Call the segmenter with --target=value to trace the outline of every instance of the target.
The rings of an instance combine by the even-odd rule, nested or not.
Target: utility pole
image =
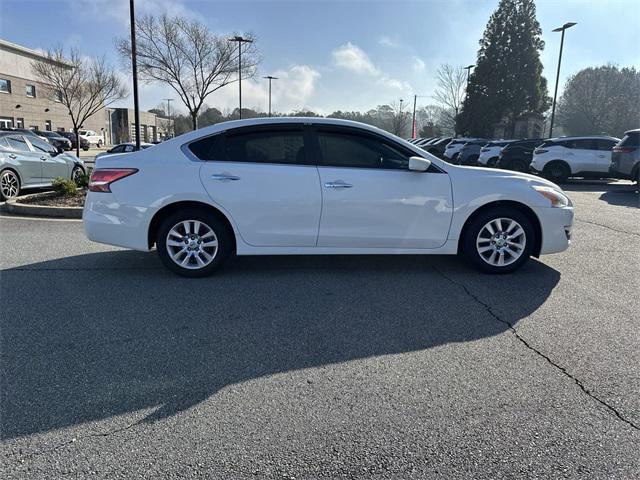
[[[268,116],[271,117],[272,108],[271,110],[272,101],[271,103],[272,96],[271,91],[272,93],[272,80],[278,79],[278,77],[270,76],[266,76],[262,78],[268,79],[269,86],[268,95]]]
[[[174,100],[175,99],[170,98],[166,98],[162,100],[165,100],[167,103],[167,109],[166,114],[168,118],[170,127],[170,129],[173,122],[173,136],[175,136],[175,123],[174,121],[172,122],[170,111],[170,102]]]
[[[241,52],[243,43],[253,43],[253,40],[243,38],[242,36],[235,36],[227,40],[233,42],[238,42],[238,71],[239,79],[238,77],[239,87],[239,118],[242,119],[242,90],[241,85],[242,75],[242,71]]]
[[[558,63],[556,81],[553,100],[551,118],[550,122],[549,137],[551,138],[552,136],[554,121],[556,104],[558,87],[562,55],[565,30],[577,24],[574,22],[567,22],[562,26],[552,30],[554,32],[561,32],[561,42],[560,46]]]
[[[132,72],[133,78],[134,115],[135,127],[135,140],[136,150],[140,150],[140,129],[139,110],[138,89],[137,66],[136,40],[135,33],[135,23],[134,0],[130,0],[130,15],[131,37]]]
[[[417,97],[418,97],[415,93],[414,96],[413,108],[412,123],[412,134],[411,138],[414,139],[417,137],[416,126],[416,109]]]

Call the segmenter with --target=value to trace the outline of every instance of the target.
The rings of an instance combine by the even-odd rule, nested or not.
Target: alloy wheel
[[[0,190],[4,198],[12,198],[18,195],[19,191],[19,180],[17,176],[14,172],[8,170],[3,172],[0,178]]]
[[[81,178],[83,174],[83,172],[81,168],[75,168],[72,173],[72,180],[77,184],[79,183]]]
[[[525,250],[526,242],[527,241],[525,231],[521,225],[514,220],[507,218],[495,218],[486,223],[480,230],[476,239],[476,248],[479,255],[487,264],[498,267],[503,267],[512,264],[520,258]]]
[[[218,238],[212,228],[204,222],[197,220],[183,220],[172,227],[167,235],[166,242],[167,251],[172,261],[180,267],[192,270],[202,269],[211,263],[218,253]]]

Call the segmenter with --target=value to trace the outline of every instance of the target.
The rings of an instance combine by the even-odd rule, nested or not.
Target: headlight
[[[568,197],[559,191],[551,187],[543,186],[532,186],[532,188],[541,195],[548,199],[551,203],[551,207],[566,207],[570,205],[570,201]]]

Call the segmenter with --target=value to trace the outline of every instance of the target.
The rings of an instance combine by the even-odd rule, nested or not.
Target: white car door
[[[613,140],[605,139],[595,139],[594,142],[594,147],[596,150],[596,170],[593,171],[601,173],[608,173],[611,162],[612,150],[617,142]]]
[[[312,247],[316,245],[321,208],[321,194],[317,168],[313,162],[309,161],[304,139],[304,129],[302,125],[287,126],[258,126],[236,129],[195,142],[191,147],[198,158],[207,157],[212,160],[204,163],[200,171],[200,178],[211,199],[231,216],[245,242],[253,246],[270,247]],[[210,149],[208,154],[199,151],[203,145]]]
[[[317,126],[314,138],[315,149],[320,157],[318,169],[323,193],[323,204],[318,241],[318,247],[427,249],[441,247],[447,239],[452,213],[452,194],[449,176],[434,165],[426,172],[408,171],[408,162],[412,152],[380,135],[346,127],[329,127]]]
[[[573,173],[588,172],[597,171],[597,150],[594,150],[592,144],[593,140],[589,139],[568,140],[567,144],[568,148],[565,155],[565,158],[570,165]]]

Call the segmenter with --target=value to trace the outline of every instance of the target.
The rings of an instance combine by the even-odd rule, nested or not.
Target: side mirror
[[[55,148],[56,152],[55,155],[61,154],[64,153],[64,149],[60,146],[56,146]]]
[[[431,160],[420,157],[414,156],[409,158],[409,171],[424,172],[428,170],[431,164]]]

